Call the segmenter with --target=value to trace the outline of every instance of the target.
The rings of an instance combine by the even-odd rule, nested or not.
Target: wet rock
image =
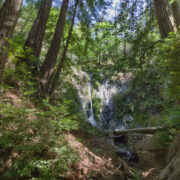
[[[135,119],[130,115],[126,115],[124,116],[123,117],[123,123],[129,123],[133,121]]]

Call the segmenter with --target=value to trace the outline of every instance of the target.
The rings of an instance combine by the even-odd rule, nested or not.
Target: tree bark
[[[173,15],[169,2],[169,0],[154,0],[154,4],[156,16],[160,32],[161,36],[161,38],[166,38],[168,36],[169,32],[176,32],[177,30],[177,29]]]
[[[66,44],[64,48],[63,53],[61,57],[60,61],[58,65],[57,71],[56,73],[53,81],[52,84],[50,91],[50,96],[52,96],[53,95],[55,90],[57,86],[61,71],[64,63],[66,59],[66,55],[68,48],[72,33],[75,19],[78,5],[79,1],[80,0],[76,0],[76,2],[73,15],[70,28],[68,34],[67,41],[66,39]]]
[[[180,3],[176,0],[176,1],[172,3],[171,8],[172,6],[172,10],[174,17],[177,29],[178,29],[178,28],[180,25]]]
[[[11,39],[12,36],[18,19],[23,0],[6,0],[1,10],[0,11],[0,83],[2,83],[3,79],[3,75],[6,62],[7,56],[8,58],[7,49],[4,52],[4,48],[8,48],[9,44],[7,40],[7,39]]]
[[[43,39],[45,31],[46,25],[49,15],[52,3],[52,0],[42,0],[40,8],[37,16],[32,27],[30,32],[29,33],[28,37],[24,45],[24,48],[31,48],[33,53],[36,58],[40,58],[39,57],[41,51]]]
[[[64,27],[65,23],[66,13],[68,8],[69,0],[63,0],[61,7],[61,11],[60,12],[58,21],[56,27],[55,33],[52,41],[51,44],[50,48],[49,48],[44,61],[41,68],[41,75],[40,79],[41,93],[47,93],[48,89],[48,84],[50,77],[52,74],[53,73],[56,62],[57,57],[58,55],[61,42],[61,41],[63,34]]]

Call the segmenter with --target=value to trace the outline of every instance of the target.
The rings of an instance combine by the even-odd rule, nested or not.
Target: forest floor
[[[79,155],[79,160],[76,164],[71,167],[73,171],[66,173],[65,177],[69,179],[94,179],[101,180],[99,179],[110,180],[127,179],[127,175],[124,168],[118,160],[119,159],[116,153],[116,151],[114,147],[107,142],[106,142],[104,138],[99,136],[98,134],[88,133],[85,131],[81,129],[81,130],[70,132],[66,134],[66,140],[75,150]]]
[[[66,140],[75,150],[79,155],[79,162],[72,166],[72,171],[67,173],[64,177],[68,179],[80,179],[115,180],[138,180],[142,179],[147,180],[151,180],[155,178],[159,173],[162,167],[159,167],[159,163],[155,163],[153,167],[149,167],[150,164],[152,164],[151,159],[149,159],[149,165],[144,164],[144,168],[142,165],[136,164],[133,165],[133,169],[135,169],[141,174],[141,178],[135,173],[133,178],[129,176],[129,171],[132,170],[130,166],[120,158],[120,156],[116,153],[116,149],[108,142],[108,137],[100,136],[103,134],[89,133],[82,129],[72,132],[66,133]]]

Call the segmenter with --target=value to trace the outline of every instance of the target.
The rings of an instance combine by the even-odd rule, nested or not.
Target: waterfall
[[[114,95],[115,95],[126,92],[128,89],[128,85],[129,79],[122,79],[121,83],[114,83],[109,80],[110,79],[105,79],[103,82],[99,83],[99,86],[95,88],[93,86],[92,81],[92,77],[90,74],[89,78],[88,89],[88,94],[90,102],[89,107],[89,114],[88,118],[91,124],[96,127],[108,129],[115,129],[117,125],[117,121],[118,119],[117,114],[115,110],[114,103]],[[95,119],[93,110],[92,93],[93,91],[93,97],[96,98],[100,99],[101,103],[99,118],[100,120],[98,121]],[[118,126],[123,129],[124,127],[123,123],[120,123]],[[120,120],[118,121],[123,121],[121,120]]]
[[[102,84],[101,83],[97,92],[97,96],[99,96],[101,100],[101,113],[100,117],[101,123],[102,128],[110,128],[112,129],[113,127],[114,126],[113,122],[115,119],[114,98],[113,100],[114,95],[115,95],[121,91],[121,87],[117,84],[111,82],[107,79],[105,79],[105,80]],[[109,126],[113,126],[112,127],[111,127]],[[109,124],[111,123],[111,125]]]
[[[97,127],[97,125],[94,115],[93,108],[92,95],[91,91],[92,87],[91,80],[92,79],[90,74],[89,86],[88,87],[88,92],[90,93],[88,93],[90,97],[90,105],[89,118],[88,116],[89,122],[90,122],[92,126]]]
[[[84,114],[86,115],[87,119],[91,124],[93,126],[99,128],[105,129],[109,129],[113,130],[117,128],[122,129],[126,128],[126,127],[123,123],[128,118],[119,119],[116,111],[114,105],[114,95],[121,94],[127,92],[129,88],[129,84],[130,76],[127,76],[123,74],[121,75],[119,80],[115,82],[110,81],[110,79],[105,78],[104,81],[98,82],[98,86],[95,87],[95,85],[92,80],[94,80],[91,74],[90,75],[85,72],[76,70],[75,74],[79,79],[80,80],[75,79],[73,80],[74,84],[78,90],[79,95],[82,105]],[[93,107],[93,99],[98,99],[100,104],[100,110],[99,108],[100,113],[100,115],[98,111],[98,119],[94,117],[97,117],[97,111],[94,112]]]

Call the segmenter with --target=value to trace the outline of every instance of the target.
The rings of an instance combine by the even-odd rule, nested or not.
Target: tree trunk
[[[52,3],[52,0],[42,0],[40,8],[37,16],[32,27],[30,32],[29,33],[28,37],[24,45],[25,49],[27,48],[31,48],[34,55],[37,59],[39,57],[41,50],[43,39],[45,31],[46,25],[48,18]]]
[[[173,17],[172,11],[169,3],[169,0],[154,0],[154,4],[156,16],[160,32],[161,36],[161,38],[166,38],[168,36],[169,32],[176,32],[177,30],[174,18]]]
[[[63,0],[61,7],[61,9],[58,21],[56,27],[55,33],[52,41],[51,44],[50,48],[49,48],[44,61],[41,68],[41,75],[40,80],[41,92],[46,93],[47,93],[48,87],[48,85],[49,79],[52,74],[53,73],[56,62],[57,57],[58,55],[61,42],[61,41],[63,34],[64,27],[65,23],[66,13],[68,8],[69,0]]]
[[[6,0],[1,10],[0,11],[0,83],[2,83],[3,79],[3,74],[7,57],[8,56],[7,51],[9,44],[7,40],[11,38],[13,34],[15,27],[16,26],[23,0]],[[6,51],[4,51],[4,48],[6,48]]]
[[[71,37],[73,28],[76,15],[78,5],[79,1],[80,0],[76,0],[75,8],[74,11],[72,19],[70,28],[68,34],[67,41],[66,39],[66,44],[64,48],[63,53],[61,57],[60,61],[58,65],[57,71],[53,81],[52,84],[50,92],[50,96],[52,96],[53,95],[55,90],[58,83],[58,82],[62,68],[64,63],[66,59],[66,55],[69,44]]]
[[[177,29],[180,25],[180,3],[176,0],[176,1],[172,3],[171,8],[172,6],[172,10],[174,17]]]

